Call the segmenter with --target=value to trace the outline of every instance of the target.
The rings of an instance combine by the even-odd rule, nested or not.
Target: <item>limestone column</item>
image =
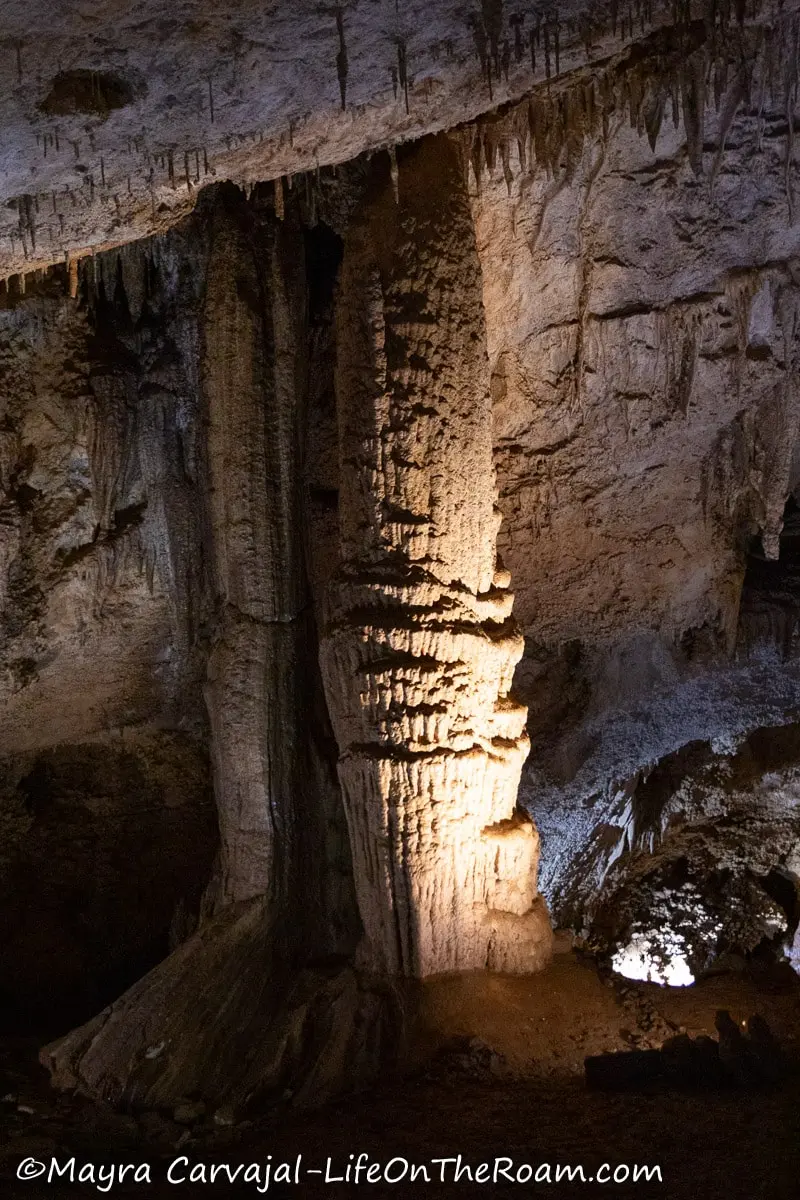
[[[220,863],[210,897],[213,910],[261,895],[268,898],[271,918],[281,923],[290,952],[331,951],[329,928],[338,920],[327,844],[332,806],[341,804],[314,747],[317,698],[316,638],[306,576],[302,497],[302,441],[304,430],[306,287],[302,231],[293,219],[278,220],[270,207],[261,207],[232,189],[223,192],[213,209],[204,314],[201,380],[207,432],[208,559],[213,612],[206,690],[221,841]]]
[[[513,622],[508,573],[497,565],[495,546],[498,527],[492,452],[491,404],[480,269],[462,166],[456,144],[443,134],[399,154],[393,182],[387,158],[375,164],[372,186],[346,238],[337,320],[341,488],[341,564],[321,653],[326,692],[340,751],[339,772],[348,819],[366,962],[376,971],[413,976],[478,968],[525,972],[540,966],[549,949],[549,923],[536,889],[538,835],[529,819],[516,810],[517,787],[528,748],[524,710],[510,696],[512,677],[524,643]]]

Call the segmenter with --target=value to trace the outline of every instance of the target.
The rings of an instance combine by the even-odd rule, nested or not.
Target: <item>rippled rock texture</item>
[[[340,750],[339,771],[348,819],[368,962],[384,972],[423,976],[449,970],[483,968],[525,972],[540,966],[549,949],[549,925],[536,891],[537,833],[515,808],[520,769],[528,751],[524,711],[510,696],[513,672],[524,645],[512,621],[508,574],[497,562],[489,377],[480,271],[462,165],[452,139],[430,139],[394,164],[381,163],[347,234],[340,287],[338,357],[342,556],[322,657],[327,693]]]

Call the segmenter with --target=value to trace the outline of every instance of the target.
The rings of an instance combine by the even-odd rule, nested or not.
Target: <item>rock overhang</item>
[[[705,20],[712,35],[728,9],[730,22],[772,20],[768,6],[663,0],[621,5],[617,0],[565,0],[544,4],[507,0],[403,0],[343,0],[339,4],[296,0],[210,4],[187,0],[165,9],[149,0],[133,6],[114,0],[99,6],[74,0],[60,6],[6,0],[0,52],[0,277],[27,273],[163,231],[191,210],[204,185],[227,180],[246,186],[346,162],[357,155],[467,122],[576,70],[609,60],[664,26]],[[781,17],[799,6],[793,0],[782,6]]]

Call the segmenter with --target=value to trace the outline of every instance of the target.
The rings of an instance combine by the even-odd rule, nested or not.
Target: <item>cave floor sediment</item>
[[[150,1162],[152,1184],[116,1183],[112,1194],[150,1197],[255,1194],[254,1185],[167,1184],[166,1167],[180,1154],[191,1164],[293,1162],[299,1153],[342,1175],[352,1153],[382,1164],[399,1155],[416,1164],[459,1155],[473,1167],[506,1155],[516,1163],[582,1165],[588,1177],[603,1163],[660,1165],[663,1183],[607,1184],[606,1194],[682,1197],[795,1197],[800,1161],[800,1070],[775,1087],[687,1088],[663,1087],[615,1092],[588,1091],[583,1078],[584,1057],[615,1050],[657,1047],[674,1032],[714,1035],[714,1013],[724,1007],[740,1023],[755,1012],[764,1015],[793,1063],[800,1065],[800,980],[779,967],[717,973],[689,989],[663,989],[603,975],[592,961],[565,951],[542,973],[526,978],[478,974],[438,979],[426,985],[414,1039],[417,1057],[404,1077],[384,1080],[370,1091],[310,1112],[285,1106],[225,1127],[208,1117],[191,1127],[177,1125],[168,1114],[119,1115],[76,1097],[54,1093],[36,1065],[36,1040],[7,1038],[0,1042],[0,1071],[4,1101],[1,1111],[0,1189],[9,1200],[39,1200],[52,1195],[97,1196],[97,1185],[23,1183],[13,1176],[22,1157],[96,1163]],[[417,1195],[436,1197],[484,1190],[499,1196],[550,1192],[558,1196],[585,1195],[593,1189],[585,1182],[542,1185],[439,1183],[433,1166],[430,1183],[361,1184],[370,1197]],[[360,1188],[319,1178],[296,1185],[272,1184],[268,1195],[316,1197],[357,1194]]]

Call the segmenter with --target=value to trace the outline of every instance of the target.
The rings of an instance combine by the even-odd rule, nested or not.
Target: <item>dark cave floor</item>
[[[778,1086],[681,1089],[669,1086],[614,1093],[588,1091],[583,1080],[583,1057],[607,1051],[658,1046],[676,1031],[714,1035],[715,1010],[726,1007],[738,1022],[757,1011],[766,1017],[793,1062],[800,1066],[800,981],[783,968],[738,971],[707,978],[691,989],[671,990],[603,978],[593,964],[570,953],[559,955],[548,970],[529,980],[475,975],[429,985],[417,1031],[418,1060],[410,1074],[312,1113],[285,1108],[232,1125],[217,1123],[211,1115],[184,1126],[167,1114],[121,1115],[74,1097],[54,1094],[36,1063],[35,1042],[7,1039],[0,1044],[0,1195],[11,1200],[35,1200],[52,1195],[98,1196],[98,1183],[22,1182],[14,1178],[19,1161],[27,1157],[64,1163],[74,1154],[77,1164],[150,1163],[152,1183],[115,1183],[109,1194],[153,1198],[258,1195],[257,1183],[167,1183],[167,1166],[180,1155],[189,1159],[184,1175],[196,1164],[279,1163],[303,1155],[301,1184],[272,1183],[267,1195],[325,1197],[339,1194],[451,1196],[459,1193],[585,1195],[594,1189],[590,1183],[453,1182],[450,1163],[445,1184],[433,1159],[460,1155],[471,1168],[504,1156],[520,1163],[583,1166],[587,1181],[602,1164],[661,1166],[662,1183],[597,1184],[602,1194],[704,1198],[787,1198],[800,1195],[800,1070]],[[361,1151],[377,1164],[399,1157],[427,1167],[431,1182],[339,1184],[305,1174],[312,1167],[339,1177]],[[444,1029],[456,1039],[443,1044]]]

